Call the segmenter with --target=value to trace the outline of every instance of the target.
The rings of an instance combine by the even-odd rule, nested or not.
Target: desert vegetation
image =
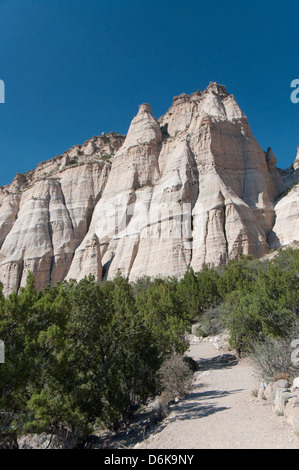
[[[161,393],[183,393],[191,375],[181,361],[188,347],[186,336],[194,322],[199,323],[199,334],[205,336],[225,329],[229,332],[231,347],[241,355],[252,354],[261,373],[268,377],[283,373],[293,374],[288,348],[292,340],[298,336],[299,304],[299,251],[287,248],[271,260],[258,261],[249,256],[243,256],[218,268],[204,266],[197,274],[191,268],[180,281],[174,277],[150,279],[145,277],[131,283],[119,273],[113,280],[96,283],[91,276],[80,281],[65,281],[37,292],[33,275],[29,274],[26,286],[6,298],[0,293],[0,337],[5,343],[5,363],[0,365],[0,439],[8,439],[12,446],[19,434],[44,432],[62,437],[70,448],[82,445],[97,427],[106,427],[116,430],[124,423],[128,423],[140,406]]]

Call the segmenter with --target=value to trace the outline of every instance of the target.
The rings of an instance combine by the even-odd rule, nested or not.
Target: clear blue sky
[[[285,169],[294,161],[298,144],[299,104],[293,104],[290,99],[292,79],[299,78],[298,41],[299,1],[249,1],[147,0],[0,0],[0,77],[5,83],[6,103],[0,105],[0,154],[1,162],[0,185],[8,184],[17,172],[25,172],[35,167],[39,162],[60,154],[69,148],[103,132],[127,133],[130,122],[143,102],[149,102],[157,119],[168,110],[174,95],[204,90],[211,80],[226,85],[228,91],[234,94],[239,104],[249,119],[253,132],[263,149],[271,146],[278,157],[278,166]]]

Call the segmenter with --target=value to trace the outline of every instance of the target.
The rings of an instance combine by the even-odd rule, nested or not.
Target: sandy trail
[[[233,360],[227,363],[219,360],[219,352],[209,343],[191,344],[188,354],[200,363],[200,371],[195,373],[193,386],[191,392],[184,398],[171,407],[171,413],[148,439],[139,444],[137,448],[154,449],[299,449],[299,439],[287,423],[284,417],[277,416],[272,407],[266,402],[254,397],[251,392],[257,388],[257,379],[248,359],[244,359],[238,362]]]

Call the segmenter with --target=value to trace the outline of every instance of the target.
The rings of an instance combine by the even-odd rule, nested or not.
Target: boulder
[[[297,377],[293,379],[292,390],[293,391],[298,390],[299,393],[299,377]]]
[[[278,415],[283,415],[285,410],[285,407],[288,401],[292,398],[297,398],[297,394],[291,392],[287,389],[281,388],[277,388],[275,394],[274,402],[275,410]]]
[[[274,404],[275,403],[275,399],[276,393],[278,389],[286,390],[290,386],[290,382],[284,379],[281,379],[274,382],[269,382],[265,389],[264,394],[265,398]]]

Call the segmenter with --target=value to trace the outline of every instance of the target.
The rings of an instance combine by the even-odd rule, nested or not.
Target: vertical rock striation
[[[296,180],[298,154],[293,169],[284,173],[276,168],[277,160],[271,148],[264,152],[254,138],[247,119],[234,98],[222,85],[211,83],[205,91],[176,97],[168,111],[158,121],[153,115],[149,104],[142,104],[131,123],[126,137],[111,133],[90,139],[82,145],[74,147],[60,156],[38,165],[37,169],[24,175],[17,175],[12,184],[0,189],[0,278],[6,294],[24,285],[29,270],[35,274],[38,287],[66,279],[79,279],[91,273],[98,280],[114,277],[118,269],[132,280],[142,276],[182,276],[190,266],[199,271],[203,263],[218,265],[243,253],[261,257],[271,248],[290,243],[298,237],[298,192],[296,188],[285,196],[287,187]]]

